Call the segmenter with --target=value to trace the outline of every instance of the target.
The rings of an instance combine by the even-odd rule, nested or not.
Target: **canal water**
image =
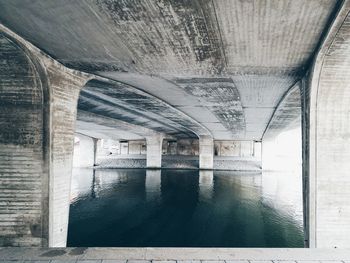
[[[119,169],[74,169],[72,183],[68,238],[68,246],[154,247],[303,247],[302,212],[302,198],[301,175],[293,173],[243,173],[222,171],[171,170]]]

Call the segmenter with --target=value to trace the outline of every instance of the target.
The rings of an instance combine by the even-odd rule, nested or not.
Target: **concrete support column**
[[[76,158],[76,162],[74,165],[77,167],[92,167],[96,164],[97,140],[98,139],[93,138],[80,134],[75,134],[77,135],[75,136],[79,138],[79,146],[74,150],[74,154]]]
[[[214,145],[213,138],[209,136],[200,136],[199,139],[199,168],[202,169],[213,169],[213,163],[214,149]]]
[[[2,33],[0,37],[0,69],[2,77],[0,79],[0,123],[2,128],[0,132],[0,192],[5,194],[6,210],[10,213],[4,217],[10,220],[3,223],[0,238],[0,245],[11,246],[65,246],[67,238],[70,192],[75,125],[78,98],[81,89],[89,78],[85,75],[68,69],[45,55],[29,43],[4,27],[0,26]]]
[[[350,46],[349,24],[350,20],[350,1],[344,1],[335,21],[330,30],[318,54],[312,71],[310,75],[310,81],[305,81],[303,92],[306,99],[303,109],[305,115],[303,119],[304,132],[303,137],[305,150],[304,155],[304,178],[309,180],[304,189],[308,195],[307,202],[308,218],[309,246],[319,248],[350,248],[350,178],[349,174],[350,168],[350,60],[349,52]]]
[[[162,150],[162,146],[163,136],[161,135],[155,135],[146,138],[147,146],[147,159],[146,164],[147,168],[161,168]]]
[[[72,165],[74,145],[74,137],[77,108],[77,104],[80,90],[85,84],[88,79],[75,75],[75,74],[55,65],[51,65],[47,69],[52,97],[51,102],[51,149],[50,170],[49,203],[49,247],[65,247],[67,239],[68,223],[70,199],[70,189],[72,170]]]

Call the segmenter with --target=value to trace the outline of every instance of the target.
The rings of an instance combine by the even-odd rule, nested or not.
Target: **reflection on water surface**
[[[68,246],[77,246],[160,247],[303,247],[301,176],[297,174],[269,173],[260,174],[242,173],[230,171],[213,171],[178,170],[112,169],[100,170],[86,169],[75,169],[72,181],[70,216],[69,221]]]

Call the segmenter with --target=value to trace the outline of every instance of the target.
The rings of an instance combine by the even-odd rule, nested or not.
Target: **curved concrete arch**
[[[275,137],[280,133],[287,129],[291,129],[291,128],[301,126],[301,82],[297,81],[283,96],[279,102],[270,120],[262,137],[262,141],[263,140]]]
[[[95,75],[94,79],[90,80],[81,91],[81,98],[79,102],[79,107],[83,110],[90,111],[93,106],[95,110],[94,113],[129,122],[136,125],[140,125],[171,136],[178,137],[208,136],[212,137],[209,130],[191,117],[162,100],[132,85],[119,81]],[[98,109],[98,105],[109,105],[102,109]],[[91,106],[91,103],[96,104]]]
[[[166,137],[166,135],[147,128],[139,125],[136,125],[116,119],[101,115],[81,110],[78,110],[77,121],[77,132],[90,137],[98,138],[102,139],[123,140],[135,140],[144,139],[149,136],[161,135]],[[128,137],[123,136],[124,132],[129,132]]]
[[[20,50],[31,60],[31,66],[35,68],[38,79],[31,86],[39,85],[44,91],[39,91],[42,96],[40,102],[44,111],[45,126],[41,121],[41,125],[34,130],[35,134],[42,134],[41,142],[43,145],[37,153],[31,155],[34,160],[43,162],[43,167],[37,170],[43,173],[42,179],[43,187],[39,187],[33,192],[43,196],[42,206],[38,208],[43,217],[39,227],[33,222],[33,227],[26,233],[31,233],[32,237],[28,237],[18,241],[18,245],[45,246],[65,246],[66,242],[68,222],[70,185],[71,172],[75,125],[78,98],[80,90],[87,80],[91,78],[89,74],[69,69],[64,66],[47,55],[27,41],[16,34],[4,26],[0,24],[0,31],[3,35],[7,35],[20,46]],[[13,123],[22,115],[13,116],[14,111],[3,116],[6,122]],[[20,87],[26,76],[24,73],[16,75],[18,81],[13,83],[14,87]],[[9,152],[3,155],[11,161],[16,161],[16,155]],[[20,98],[25,90],[19,89],[17,93],[13,92],[13,98]],[[36,125],[40,119],[30,117],[22,122],[31,121]],[[26,186],[25,180],[17,182],[19,186]],[[11,61],[16,61],[16,56],[11,57],[6,57]],[[5,237],[6,242],[11,239],[11,233]],[[35,146],[36,141],[31,141],[29,145]],[[0,135],[6,135],[6,131],[2,130]],[[15,105],[19,107],[27,106],[24,102],[23,105]],[[18,147],[13,152],[22,151]],[[25,140],[32,137],[28,136],[21,139]],[[31,222],[27,222],[27,227],[31,226]],[[25,128],[19,131],[25,133]],[[33,102],[29,100],[28,105]],[[7,179],[1,178],[2,181]],[[24,65],[19,65],[19,68]]]
[[[49,96],[44,91],[38,71],[27,51],[14,39],[4,32],[0,32],[0,61],[2,61],[0,68],[1,75],[0,82],[1,89],[0,94],[0,121],[2,129],[0,137],[0,166],[3,170],[1,175],[0,190],[2,197],[7,200],[6,207],[3,211],[8,214],[8,218],[2,224],[2,228],[5,234],[0,236],[0,245],[7,246],[46,246],[48,242],[48,226],[42,222],[48,221],[48,214],[45,213],[43,207],[47,208],[48,188],[48,179],[46,162],[47,156],[47,131],[45,97]],[[22,180],[26,180],[27,184],[21,184]],[[22,209],[26,206],[30,207],[30,210]],[[26,197],[18,199],[18,195]]]
[[[350,142],[350,123],[349,119],[350,103],[350,33],[350,1],[345,0],[326,36],[316,56],[309,80],[304,80],[304,91],[306,95],[310,93],[304,104],[304,147],[306,151],[304,155],[304,176],[307,182],[306,189],[308,194],[307,198],[308,228],[310,247],[349,247],[348,239],[350,232],[348,221],[350,214],[350,206],[348,202],[350,195],[350,181],[348,176],[350,152],[348,146]]]

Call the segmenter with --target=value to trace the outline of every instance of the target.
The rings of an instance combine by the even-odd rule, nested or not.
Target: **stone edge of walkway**
[[[300,260],[319,260],[324,261],[343,260],[350,260],[350,250],[340,249],[309,249],[297,248],[293,249],[285,248],[0,248],[0,260],[93,260],[99,259],[134,260],[211,260],[258,260],[273,260],[277,261]]]

